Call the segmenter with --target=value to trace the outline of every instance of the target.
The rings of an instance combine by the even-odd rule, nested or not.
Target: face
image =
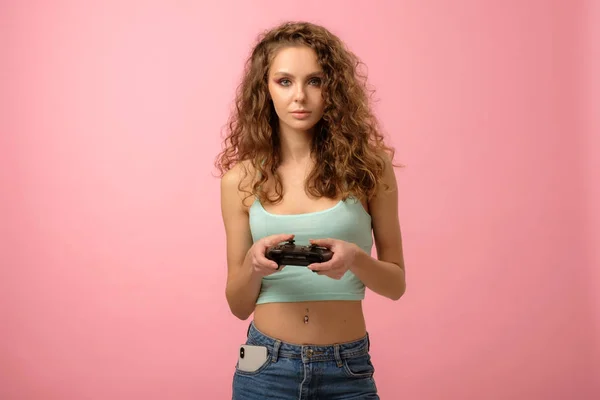
[[[317,61],[317,56],[313,49],[303,46],[282,48],[275,56],[270,67],[268,81],[269,92],[280,121],[280,127],[282,131],[290,130],[307,132],[311,131],[323,115],[324,103],[321,92],[323,77],[322,70]]]

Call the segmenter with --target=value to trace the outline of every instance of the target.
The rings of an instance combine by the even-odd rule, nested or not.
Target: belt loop
[[[273,353],[271,359],[271,360],[273,363],[277,362],[278,358],[278,353],[281,345],[281,341],[280,340],[276,340],[273,346]]]
[[[341,356],[340,351],[340,346],[339,344],[335,344],[334,347],[334,353],[336,362],[338,367],[342,367],[343,365]]]

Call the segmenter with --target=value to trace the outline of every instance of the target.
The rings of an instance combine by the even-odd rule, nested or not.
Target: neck
[[[311,145],[313,137],[313,131],[299,131],[286,127],[281,126],[279,132],[282,162],[284,163],[301,164],[305,163],[311,159]]]

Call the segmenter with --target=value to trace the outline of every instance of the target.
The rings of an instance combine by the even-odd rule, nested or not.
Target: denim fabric
[[[374,371],[369,352],[369,336],[352,342],[324,346],[312,345],[297,345],[283,342],[263,334],[251,323],[248,332],[246,344],[251,345],[266,346],[268,354],[267,361],[254,372],[241,371],[236,367],[233,379],[233,400],[265,400],[269,399],[286,400],[311,400],[316,399],[339,400],[346,399],[379,400],[373,375]]]

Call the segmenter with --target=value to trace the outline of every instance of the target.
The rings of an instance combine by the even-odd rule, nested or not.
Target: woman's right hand
[[[280,269],[276,262],[266,258],[266,251],[268,247],[293,239],[295,235],[291,234],[277,234],[275,235],[267,236],[254,243],[249,250],[247,255],[250,261],[253,273],[262,277],[270,275],[281,270],[283,266]]]

